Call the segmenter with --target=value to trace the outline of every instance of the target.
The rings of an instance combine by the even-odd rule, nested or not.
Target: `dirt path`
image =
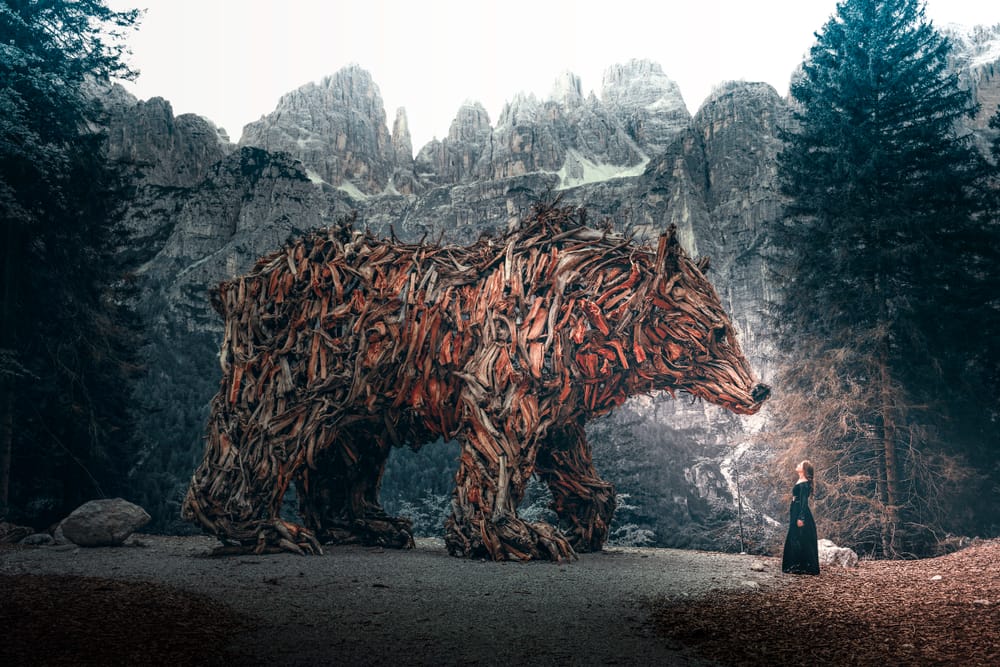
[[[419,540],[416,550],[401,551],[354,547],[329,548],[324,556],[300,557],[287,554],[214,558],[204,556],[217,542],[203,537],[138,536],[121,548],[22,547],[0,551],[0,576],[32,574],[77,575],[159,583],[221,602],[249,617],[251,623],[205,651],[236,647],[249,663],[254,658],[281,665],[347,664],[578,665],[619,664],[706,665],[679,645],[656,635],[652,603],[688,598],[712,591],[751,591],[780,586],[780,569],[775,559],[692,551],[612,548],[568,564],[484,562],[450,558],[439,540]]]

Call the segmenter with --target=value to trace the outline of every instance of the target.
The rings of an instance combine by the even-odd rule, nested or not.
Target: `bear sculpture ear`
[[[697,266],[699,270],[703,275],[707,273],[710,267],[710,260],[709,256],[702,256],[697,262]]]
[[[666,267],[666,262],[669,255],[676,255],[679,244],[677,240],[677,225],[671,224],[668,228],[659,238],[656,257],[656,264],[657,270],[664,270]]]

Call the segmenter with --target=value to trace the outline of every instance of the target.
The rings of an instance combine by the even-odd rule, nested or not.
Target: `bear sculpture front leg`
[[[301,464],[293,461],[290,465],[268,446],[267,441],[251,442],[241,451],[233,443],[242,441],[242,433],[228,423],[219,410],[209,432],[205,456],[193,476],[182,506],[182,518],[199,523],[206,531],[218,537],[225,544],[212,552],[217,555],[244,553],[268,553],[286,551],[301,554],[323,553],[312,532],[303,527],[280,519],[279,513],[289,481],[297,475]],[[277,458],[279,462],[280,475],[263,474]]]
[[[487,557],[493,560],[519,560],[544,559],[559,561],[576,557],[574,550],[564,535],[555,527],[543,522],[526,522],[516,516],[516,508],[522,498],[527,478],[530,474],[521,460],[509,461],[506,453],[497,454],[495,461],[491,453],[504,450],[496,441],[479,441],[469,438],[463,444],[452,504],[452,513],[446,521],[446,543],[449,553],[455,556],[476,557]]]
[[[616,503],[613,485],[599,478],[593,466],[590,450],[582,424],[572,424],[560,429],[552,428],[549,437],[540,447],[536,462],[536,472],[541,480],[547,483],[553,498],[552,506],[560,520],[561,525],[577,552],[600,551],[607,539]]]

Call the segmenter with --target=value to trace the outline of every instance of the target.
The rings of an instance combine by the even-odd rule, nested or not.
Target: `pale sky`
[[[618,0],[600,3],[575,0],[350,0],[107,0],[110,7],[148,9],[139,30],[130,37],[131,65],[141,71],[138,81],[124,86],[141,100],[157,96],[170,100],[175,114],[198,113],[226,130],[235,143],[245,125],[274,110],[280,96],[355,63],[370,72],[382,95],[390,131],[398,106],[406,109],[415,153],[433,137],[444,138],[461,104],[468,100],[482,102],[494,126],[505,103],[521,91],[546,98],[559,75],[567,69],[580,77],[584,94],[599,93],[605,69],[636,57],[656,61],[679,87],[690,112],[694,113],[716,85],[729,80],[766,81],[785,96],[790,76],[814,42],[814,35],[834,12],[837,0]],[[939,28],[952,22],[968,26],[1000,24],[1000,4],[990,0],[926,0],[927,15]]]

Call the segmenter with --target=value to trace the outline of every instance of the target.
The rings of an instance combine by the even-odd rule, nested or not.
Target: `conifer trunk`
[[[3,381],[0,390],[0,511],[4,510],[9,506],[10,492],[10,482],[13,447],[13,394],[7,381]]]
[[[899,524],[898,509],[898,494],[899,468],[896,447],[895,407],[892,398],[891,381],[886,352],[883,348],[880,361],[880,406],[882,421],[881,438],[884,457],[886,524],[886,529],[889,534],[884,547],[888,549],[890,554],[895,552],[895,535]]]
[[[10,477],[13,451],[14,407],[13,368],[0,369],[0,510],[4,510],[8,507],[10,498]],[[16,236],[12,225],[8,224],[5,236],[5,250],[3,258],[3,286],[0,323],[0,353],[6,350],[10,357],[6,363],[13,363],[16,359],[14,352],[14,318],[16,291],[17,269],[15,263],[17,259],[16,248]]]

